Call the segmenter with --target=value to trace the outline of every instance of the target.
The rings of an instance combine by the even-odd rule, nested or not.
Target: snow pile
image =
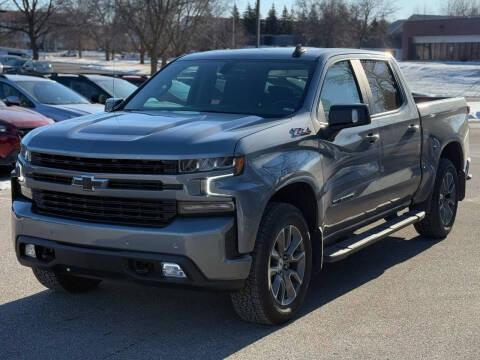
[[[400,66],[405,76],[411,90],[413,91],[438,95],[455,96],[463,96],[469,98],[476,97],[480,98],[480,63],[452,63],[430,62],[401,62]]]

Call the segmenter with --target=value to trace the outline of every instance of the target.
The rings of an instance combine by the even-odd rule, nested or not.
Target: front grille
[[[99,223],[117,224],[135,226],[142,226],[161,227],[165,226],[172,221],[177,214],[177,209],[176,200],[164,200],[138,199],[92,196],[93,195],[77,195],[58,192],[38,190],[34,190],[33,195],[34,211],[41,214]]]
[[[37,181],[41,181],[54,183],[65,184],[72,184],[72,176],[65,176],[49,174],[38,173],[34,173],[33,175],[33,179]]]
[[[33,165],[52,168],[76,171],[84,173],[106,173],[129,174],[174,174],[178,173],[178,161],[174,160],[147,160],[125,159],[88,158],[32,152],[31,157],[31,161]]]
[[[183,184],[164,184],[163,182],[154,180],[138,180],[116,179],[109,179],[106,188],[124,190],[146,190],[151,191],[174,190],[183,190]],[[33,175],[33,179],[37,181],[69,185],[72,184],[73,177],[68,175],[60,175],[41,173],[35,172]]]
[[[180,184],[165,184],[160,181],[138,180],[134,180],[110,179],[108,182],[108,188],[115,189],[145,190],[157,191],[168,190],[182,190],[184,185]]]

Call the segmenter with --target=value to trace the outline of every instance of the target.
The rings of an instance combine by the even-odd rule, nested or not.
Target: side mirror
[[[15,95],[10,95],[12,96],[8,96],[5,100],[6,105],[10,106],[15,105],[15,106],[19,106],[21,105],[19,97]]]
[[[124,100],[123,98],[107,98],[105,102],[105,107],[104,111],[107,112],[111,112],[115,111],[118,107]]]
[[[329,110],[329,119],[328,117],[329,126],[328,127],[333,130],[340,130],[344,128],[347,128],[359,126],[366,125],[371,123],[371,119],[368,107],[366,104],[353,104],[351,105],[332,105]]]

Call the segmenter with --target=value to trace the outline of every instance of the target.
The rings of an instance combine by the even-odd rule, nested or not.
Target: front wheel
[[[303,303],[309,286],[312,264],[312,252],[310,236],[306,222],[298,209],[290,204],[280,203],[272,203],[267,208],[260,226],[255,245],[250,273],[244,288],[231,294],[231,299],[235,310],[242,319],[252,322],[267,324],[281,324],[293,318]]]
[[[458,204],[458,190],[459,188],[457,170],[450,160],[443,158],[440,161],[433,190],[430,209],[423,220],[414,225],[418,233],[423,236],[433,238],[445,238],[451,230],[455,221]]]

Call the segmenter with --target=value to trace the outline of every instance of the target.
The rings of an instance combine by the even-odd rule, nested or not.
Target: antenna
[[[292,53],[292,57],[300,57],[308,51],[304,48],[303,48],[301,44],[298,44],[295,48],[294,52]]]

